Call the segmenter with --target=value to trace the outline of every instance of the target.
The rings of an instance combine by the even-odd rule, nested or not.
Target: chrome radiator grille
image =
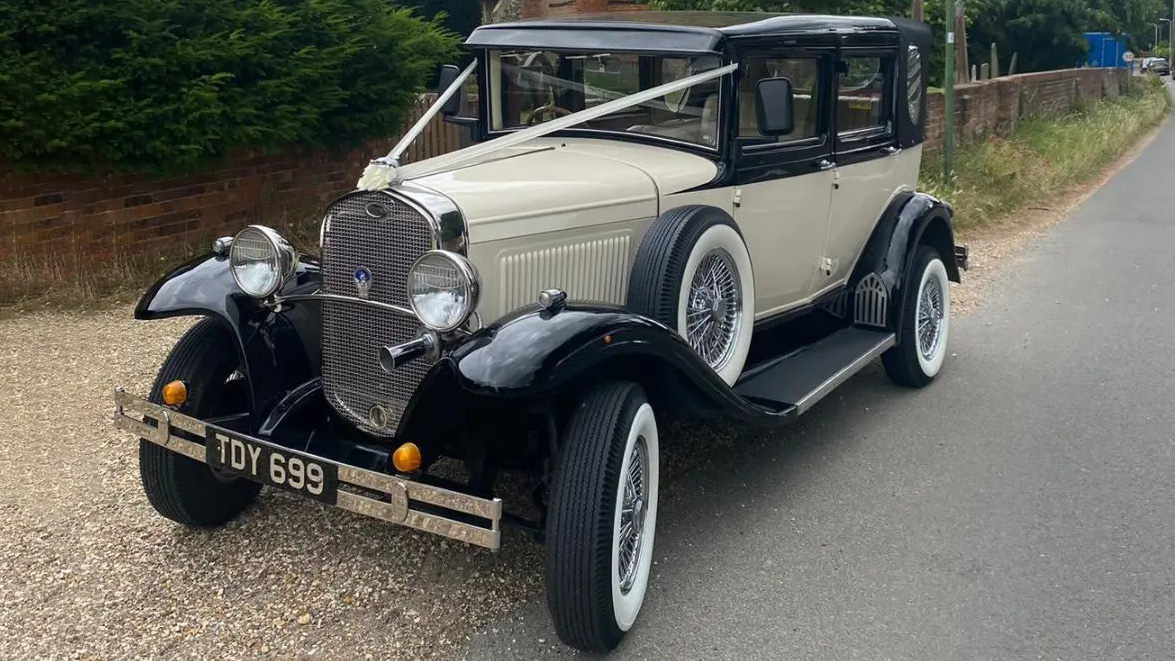
[[[405,342],[417,336],[420,326],[416,317],[365,305],[327,300],[322,302],[322,381],[325,397],[336,411],[363,430],[379,436],[392,436],[410,399],[431,365],[415,359],[389,375],[379,364],[378,348]],[[367,299],[408,308],[406,281],[409,268],[422,253],[434,248],[433,228],[425,216],[400,199],[381,192],[361,192],[340,199],[329,209],[322,253],[323,292],[357,298],[361,294],[355,273],[364,268],[371,274]]]

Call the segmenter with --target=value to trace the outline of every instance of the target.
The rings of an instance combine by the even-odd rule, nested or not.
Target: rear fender
[[[956,260],[951,207],[928,194],[906,192],[895,198],[875,228],[850,280],[852,287],[869,273],[878,274],[890,295],[889,315],[892,328],[900,335],[904,302],[903,285],[912,265],[917,246],[923,244],[933,247],[939,254],[946,268],[949,279],[955,283],[961,280],[959,265]]]
[[[250,429],[256,429],[266,412],[290,390],[317,376],[320,327],[320,312],[317,303],[288,304],[279,312],[241,291],[232,278],[227,258],[216,254],[208,254],[189,261],[164,276],[149,288],[138,302],[134,314],[135,318],[147,320],[181,316],[207,316],[219,320],[232,334],[236,351],[249,385],[253,419]],[[282,294],[308,293],[318,289],[320,282],[318,264],[308,261],[300,261],[294,277],[283,287]]]

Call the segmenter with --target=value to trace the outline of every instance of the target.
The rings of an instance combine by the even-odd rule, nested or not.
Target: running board
[[[796,415],[804,412],[896,343],[895,335],[891,332],[850,327],[836,332],[823,339],[795,352],[776,359],[747,372],[734,386],[735,392],[747,399],[767,404],[776,409],[794,407]]]

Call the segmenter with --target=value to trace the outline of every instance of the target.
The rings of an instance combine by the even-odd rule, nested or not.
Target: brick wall
[[[328,200],[351,189],[369,159],[387,153],[395,138],[369,141],[359,149],[337,152],[290,150],[273,153],[247,152],[198,174],[166,178],[135,176],[28,175],[0,169],[0,261],[15,254],[84,256],[100,261],[119,251],[130,253],[173,253],[185,247],[205,244],[213,237],[233,232],[249,222],[273,222],[286,214],[319,215]],[[1117,95],[1128,80],[1124,69],[1082,69],[1019,75],[957,86],[955,121],[957,140],[981,138],[1010,131],[1021,117],[1060,115],[1079,103]],[[406,156],[408,162],[448,151],[460,144],[460,129],[436,119]],[[928,99],[926,126],[928,150],[940,149],[943,137],[942,94],[931,94]],[[424,98],[405,122],[409,126],[430,102]]]
[[[1007,135],[1020,119],[1030,117],[1054,117],[1066,114],[1081,104],[1119,95],[1128,82],[1128,72],[1124,69],[1073,69],[1067,70],[1023,74],[955,86],[956,104],[953,115],[956,141],[985,138],[991,135]],[[942,93],[933,93],[928,98],[926,128],[926,148],[931,151],[941,148],[944,135],[944,106]]]
[[[274,222],[288,214],[321,214],[326,202],[352,188],[369,159],[388,153],[396,138],[370,140],[356,149],[334,151],[286,150],[271,153],[243,152],[198,174],[170,177],[139,175],[64,175],[22,173],[0,168],[0,261],[17,253],[33,256],[58,255],[104,260],[116,252],[140,254],[155,251],[171,255],[189,246],[206,244],[213,237],[232,233],[250,222]],[[461,130],[436,118],[405,156],[406,163],[457,148]],[[404,126],[411,126],[431,101],[428,94],[410,111]]]

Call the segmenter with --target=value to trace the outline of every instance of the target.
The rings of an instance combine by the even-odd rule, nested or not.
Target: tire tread
[[[145,440],[140,440],[139,452],[140,476],[148,501],[159,514],[178,523],[192,527],[213,527],[221,525],[236,516],[255,499],[261,488],[259,484],[240,479],[230,482],[222,482],[216,479],[206,465]],[[185,412],[198,417],[207,413],[210,403],[208,385],[231,372],[237,357],[232,350],[227,331],[219,321],[206,318],[197,323],[182,336],[159,370],[149,398],[151,402],[160,403],[162,387],[171,380],[182,379],[189,385],[189,398],[184,406]]]
[[[587,651],[607,651],[613,649],[624,634],[615,623],[610,582],[613,521],[616,493],[628,429],[646,397],[639,385],[629,382],[606,382],[596,386],[583,396],[566,425],[547,518],[545,575],[548,607],[558,635],[568,645]]]

